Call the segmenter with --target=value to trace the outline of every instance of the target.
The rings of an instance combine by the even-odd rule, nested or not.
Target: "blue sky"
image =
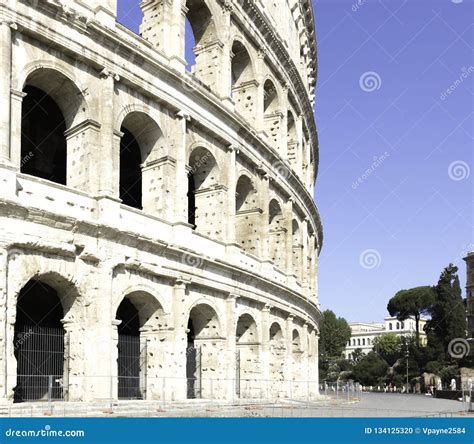
[[[330,308],[349,321],[381,321],[385,315],[388,299],[401,289],[436,283],[442,269],[451,261],[460,266],[461,285],[465,285],[465,267],[461,258],[467,250],[474,249],[473,126],[474,68],[472,19],[474,4],[472,0],[314,0],[318,46],[318,79],[315,112],[320,141],[320,163],[315,195],[324,226],[325,238],[319,267],[319,293],[322,309]],[[137,0],[119,0],[119,21],[136,32],[141,19]]]

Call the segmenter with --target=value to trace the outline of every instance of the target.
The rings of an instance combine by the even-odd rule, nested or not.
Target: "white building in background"
[[[400,321],[395,317],[385,317],[383,323],[365,323],[357,322],[348,324],[351,328],[352,334],[344,352],[345,359],[351,358],[352,354],[356,349],[360,349],[364,355],[372,351],[375,338],[386,333],[394,333],[401,336],[415,335],[416,331],[416,323],[414,317],[410,317],[404,321]],[[420,343],[425,346],[427,340],[424,328],[427,320],[423,318],[420,322]]]

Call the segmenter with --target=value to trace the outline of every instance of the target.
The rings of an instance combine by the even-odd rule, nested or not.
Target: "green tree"
[[[320,327],[320,342],[319,344],[320,356],[323,361],[327,360],[331,358],[336,358],[340,357],[345,347],[351,336],[351,330],[347,322],[344,318],[336,317],[335,313],[330,310],[325,310],[322,314],[322,321]]]
[[[435,288],[435,301],[430,310],[431,319],[427,324],[428,338],[431,346],[438,347],[441,345],[445,349],[451,340],[457,338],[465,338],[466,334],[466,320],[465,311],[459,279],[457,274],[458,268],[451,263],[443,271]]]
[[[400,356],[402,342],[400,337],[394,333],[385,333],[375,338],[373,342],[374,346],[374,351],[378,353],[382,358],[386,360],[389,365],[393,365],[397,360]]]
[[[419,347],[419,322],[422,315],[428,313],[435,301],[435,293],[432,287],[428,286],[421,286],[410,289],[398,291],[388,302],[387,309],[391,316],[396,316],[399,321],[403,321],[412,316],[414,317],[416,324],[416,342]]]
[[[375,385],[379,383],[382,378],[385,378],[389,367],[386,361],[374,352],[371,352],[364,357],[353,367],[352,374],[355,380],[366,386]]]

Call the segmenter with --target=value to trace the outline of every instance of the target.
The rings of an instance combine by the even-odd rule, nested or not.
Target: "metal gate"
[[[132,336],[119,334],[118,339],[118,399],[146,399],[146,394],[147,345],[146,341],[140,340],[140,336]]]
[[[14,392],[14,402],[45,400],[64,400],[68,366],[65,362],[68,358],[68,339],[63,328],[52,328],[36,326],[24,326],[15,331],[14,344],[14,353],[17,360],[17,382]]]
[[[198,398],[202,398],[202,352],[200,347],[196,347],[189,345],[187,349],[187,398],[190,399]]]
[[[235,384],[236,395],[240,397],[241,392],[240,381],[240,364],[241,366],[240,359],[240,352],[238,349],[236,352],[236,367]]]

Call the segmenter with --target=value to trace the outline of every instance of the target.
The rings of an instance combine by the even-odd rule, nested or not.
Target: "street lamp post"
[[[405,353],[406,359],[406,383],[407,395],[409,392],[409,354],[408,343],[406,343],[406,355]]]

